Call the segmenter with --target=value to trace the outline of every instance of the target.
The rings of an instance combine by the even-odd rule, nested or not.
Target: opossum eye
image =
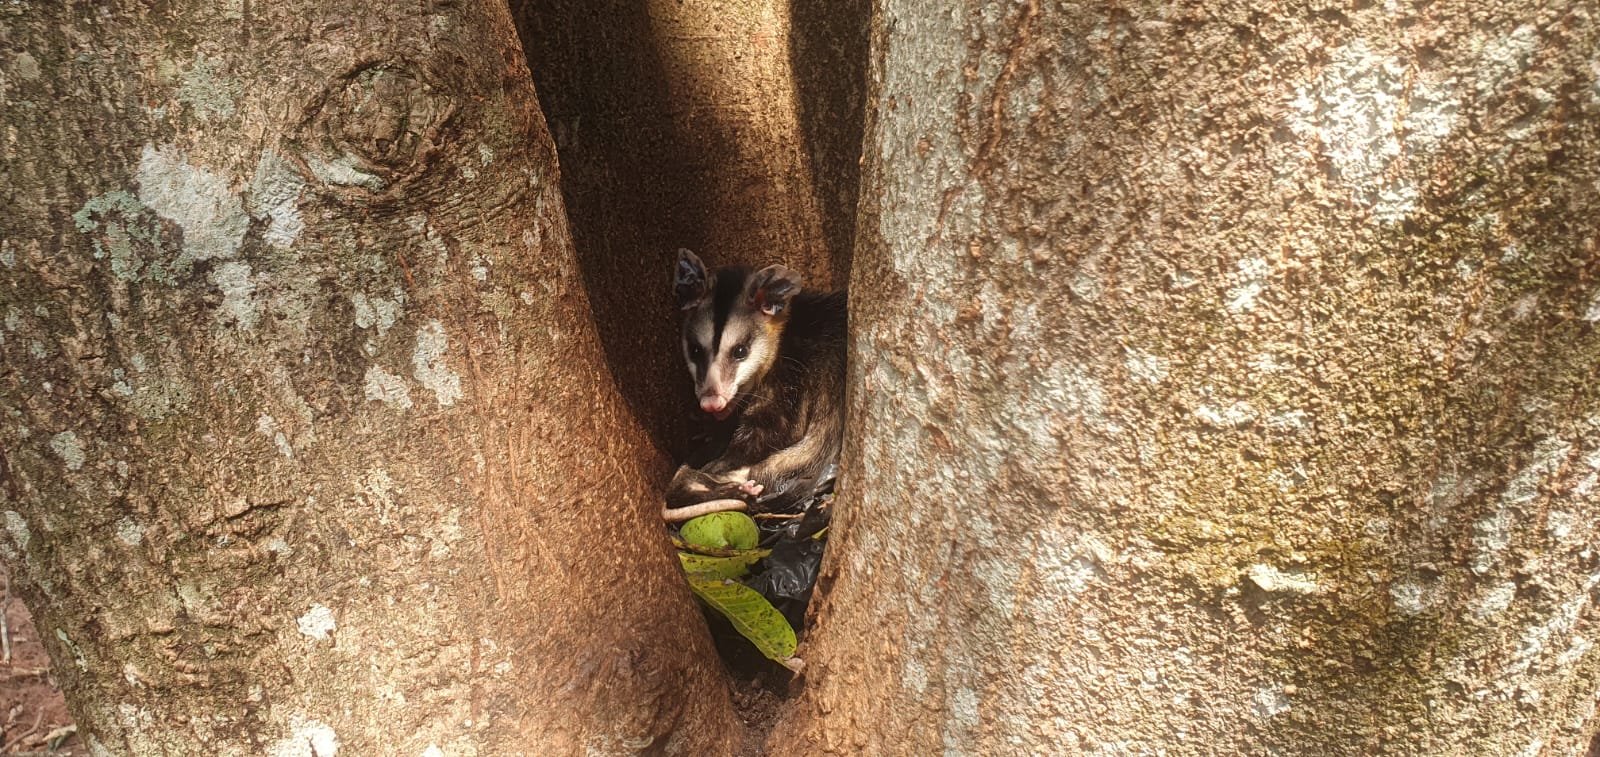
[[[691,345],[689,348],[689,355],[692,360],[699,362],[704,356],[704,350],[698,345]]]
[[[731,357],[737,361],[745,360],[749,354],[749,350],[747,344],[741,344],[734,347],[730,352]]]

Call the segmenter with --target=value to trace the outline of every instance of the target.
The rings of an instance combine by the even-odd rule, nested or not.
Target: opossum
[[[708,271],[700,259],[689,250],[679,250],[675,281],[677,301],[684,314],[680,347],[694,382],[700,410],[721,421],[732,418],[735,426],[725,453],[702,468],[680,467],[667,490],[664,518],[671,523],[711,512],[746,509],[758,497],[762,509],[780,511],[810,493],[813,484],[837,461],[842,441],[847,321],[846,293],[804,291],[799,273],[777,264],[754,271],[738,265]]]

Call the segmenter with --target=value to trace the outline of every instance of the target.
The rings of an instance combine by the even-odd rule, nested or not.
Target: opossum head
[[[750,391],[757,387],[780,358],[780,340],[794,296],[801,291],[801,278],[797,273],[781,265],[772,265],[751,273],[747,267],[731,266],[709,271],[694,253],[680,248],[676,265],[675,288],[678,303],[684,314],[681,343],[683,355],[693,379],[701,410],[722,420],[733,414]]]

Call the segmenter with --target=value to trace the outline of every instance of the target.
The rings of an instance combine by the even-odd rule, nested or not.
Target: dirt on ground
[[[86,754],[51,673],[51,662],[34,627],[29,611],[10,590],[9,569],[0,563],[0,596],[3,600],[4,626],[0,628],[0,755],[52,755],[71,757]]]
[[[783,695],[758,681],[737,679],[732,682],[731,691],[735,710],[744,726],[744,740],[738,753],[739,757],[761,757],[765,752],[765,744],[767,737],[785,708],[786,700]]]

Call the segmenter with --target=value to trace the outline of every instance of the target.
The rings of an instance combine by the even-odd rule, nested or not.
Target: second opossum
[[[689,250],[679,250],[675,280],[676,299],[684,313],[681,344],[702,411],[720,420],[734,419],[735,427],[725,453],[702,468],[680,467],[668,488],[664,516],[669,521],[680,521],[711,512],[746,509],[759,495],[763,509],[781,510],[808,494],[820,476],[837,461],[842,439],[847,303],[844,292],[821,293],[802,290],[800,274],[778,264],[755,271],[735,265],[711,271]]]

